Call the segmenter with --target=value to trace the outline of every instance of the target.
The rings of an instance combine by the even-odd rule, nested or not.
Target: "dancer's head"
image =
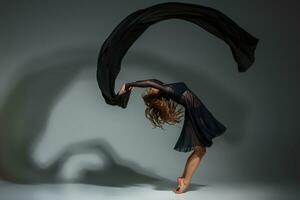
[[[146,118],[148,118],[154,127],[158,127],[162,129],[163,129],[162,124],[167,123],[173,125],[180,122],[183,115],[183,108],[180,106],[178,109],[178,104],[171,99],[167,99],[162,96],[159,90],[151,87],[149,87],[143,95],[142,93],[142,97],[146,106],[145,113]]]

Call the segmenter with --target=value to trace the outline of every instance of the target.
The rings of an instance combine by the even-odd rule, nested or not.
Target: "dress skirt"
[[[185,116],[183,125],[182,130],[174,147],[173,146],[174,150],[182,152],[188,152],[194,149],[195,146],[202,146],[209,147],[213,144],[212,139],[223,134],[227,128],[220,122],[216,119],[200,100],[190,93],[189,97],[194,99],[187,102],[194,102],[189,104],[185,107]],[[197,105],[196,107],[193,105]]]

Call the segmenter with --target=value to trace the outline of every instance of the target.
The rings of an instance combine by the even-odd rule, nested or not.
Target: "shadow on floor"
[[[143,185],[143,184],[152,185],[155,190],[171,190],[178,185],[177,184],[176,181],[172,181],[165,178],[159,176],[140,167],[138,163],[132,161],[124,160],[120,157],[117,154],[109,143],[102,139],[94,140],[83,142],[75,143],[66,148],[63,154],[54,163],[50,168],[54,169],[58,172],[62,170],[63,165],[73,156],[90,153],[99,156],[101,160],[104,160],[104,167],[92,170],[87,167],[86,169],[82,169],[79,176],[76,180],[72,180],[71,182],[114,187],[125,187]],[[202,185],[191,183],[190,190],[196,190],[206,185]],[[68,182],[61,179],[58,176],[55,182]]]

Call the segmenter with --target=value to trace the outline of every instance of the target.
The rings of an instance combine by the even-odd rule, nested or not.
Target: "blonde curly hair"
[[[183,115],[183,108],[181,105],[178,109],[178,103],[174,101],[171,99],[166,99],[166,98],[162,96],[160,92],[155,92],[151,87],[146,90],[146,92],[142,94],[142,97],[146,106],[145,113],[146,118],[148,118],[152,124],[154,128],[158,127],[164,130],[163,126],[161,126],[165,123],[167,123],[171,125],[175,125],[179,123],[182,119]]]

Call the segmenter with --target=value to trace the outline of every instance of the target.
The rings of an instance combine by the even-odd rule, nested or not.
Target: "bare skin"
[[[188,158],[183,172],[181,176],[177,178],[178,185],[176,191],[175,189],[175,193],[179,194],[180,193],[184,193],[188,188],[192,179],[192,177],[194,173],[198,167],[202,159],[206,152],[206,147],[204,146],[196,146],[194,150],[190,156]]]
[[[126,92],[125,87],[125,83],[123,83],[117,94],[120,95],[121,95]],[[128,90],[133,90],[134,87],[129,87]]]
[[[192,179],[192,177],[194,173],[198,167],[202,159],[206,152],[206,147],[204,146],[196,146],[193,151],[188,158],[186,162],[185,167],[183,171],[181,176],[177,178],[178,185],[176,189],[175,188],[175,193],[177,193],[177,194],[186,192],[189,186]],[[120,95],[126,92],[125,88],[125,84],[122,84],[122,85],[118,93]],[[151,86],[151,90],[152,90],[155,92],[159,92],[159,89],[153,88]],[[135,87],[129,87],[128,90],[131,90]]]

